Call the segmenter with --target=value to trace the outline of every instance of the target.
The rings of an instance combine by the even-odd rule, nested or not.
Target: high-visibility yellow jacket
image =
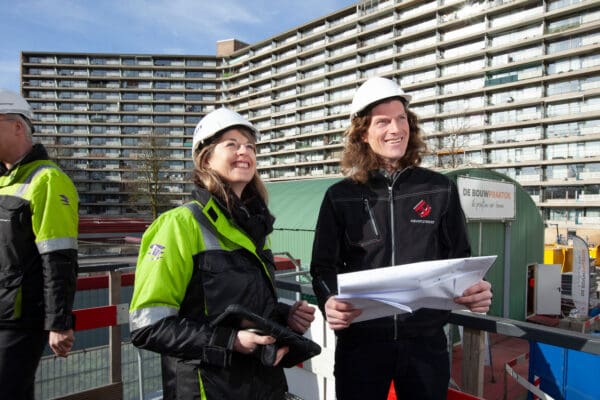
[[[165,399],[199,398],[204,399],[281,399],[286,389],[285,378],[281,367],[264,367],[257,358],[232,351],[237,330],[225,327],[214,327],[209,324],[231,304],[240,304],[258,314],[284,324],[289,308],[282,304],[278,304],[274,284],[274,266],[271,253],[267,246],[259,249],[247,234],[239,228],[224,207],[205,190],[194,191],[195,200],[162,214],[144,233],[136,269],[134,292],[130,308],[130,326],[134,345],[162,354],[163,394]]]
[[[78,198],[75,187],[67,175],[54,163],[50,161],[43,146],[38,143],[24,159],[8,170],[0,162],[0,328],[42,328],[46,330],[65,330],[73,327],[72,306],[76,288],[77,262]]]

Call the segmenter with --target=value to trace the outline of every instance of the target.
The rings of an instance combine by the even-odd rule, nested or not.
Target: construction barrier
[[[532,399],[553,400],[555,399],[539,389],[540,382],[540,378],[536,376],[533,383],[530,382],[512,369],[518,364],[526,362],[529,362],[529,353],[525,353],[518,356],[505,364],[504,377],[504,400],[507,400],[507,389],[508,385],[507,378],[509,374],[513,378],[522,386],[534,395]]]
[[[596,331],[600,330],[600,313],[594,316],[589,318],[582,318],[568,317],[560,319],[558,325],[559,328],[566,329],[583,333],[593,333]]]

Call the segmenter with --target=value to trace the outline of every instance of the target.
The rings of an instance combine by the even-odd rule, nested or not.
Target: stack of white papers
[[[429,308],[447,310],[464,309],[465,307],[455,303],[454,298],[462,296],[464,291],[482,279],[497,257],[497,255],[429,261],[342,274],[338,274],[338,292],[337,299],[348,302],[362,310],[362,314],[353,321],[357,322],[396,314],[416,311],[420,308]]]

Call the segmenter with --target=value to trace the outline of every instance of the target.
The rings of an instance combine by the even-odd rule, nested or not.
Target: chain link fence
[[[36,374],[35,387],[35,399],[50,399],[72,393],[79,392],[105,385],[109,383],[109,355],[108,346],[101,346],[72,352],[66,359],[53,356],[46,356],[42,358]],[[137,349],[130,343],[124,342],[121,349],[122,357],[123,400],[147,400],[160,398],[160,392],[162,388],[160,362],[160,354]],[[138,356],[141,356],[141,365],[143,393],[140,397],[140,384]]]

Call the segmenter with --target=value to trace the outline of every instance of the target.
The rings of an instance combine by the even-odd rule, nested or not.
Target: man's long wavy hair
[[[409,127],[409,140],[405,154],[401,159],[398,167],[401,169],[411,166],[418,166],[422,160],[422,155],[426,152],[427,148],[425,143],[422,138],[417,115],[410,110],[406,101],[401,98],[388,98],[370,105],[359,114],[352,119],[351,126],[344,132],[345,140],[345,145],[342,155],[341,166],[343,174],[353,180],[360,183],[364,183],[368,180],[369,172],[381,168],[384,164],[383,160],[374,153],[368,144],[363,140],[372,121],[371,112],[377,105],[395,100],[400,100],[404,106],[407,115]]]
[[[230,209],[230,189],[228,184],[222,178],[219,174],[208,166],[208,162],[215,148],[218,143],[218,139],[226,132],[232,129],[235,129],[242,133],[250,142],[255,143],[255,138],[249,129],[243,126],[232,126],[216,134],[210,142],[194,152],[194,161],[195,167],[193,171],[193,182],[197,185],[206,189],[212,194],[225,202],[228,209]],[[267,190],[256,170],[253,178],[246,186],[243,191],[241,200],[244,200],[255,195],[259,195],[266,205],[268,198]]]

